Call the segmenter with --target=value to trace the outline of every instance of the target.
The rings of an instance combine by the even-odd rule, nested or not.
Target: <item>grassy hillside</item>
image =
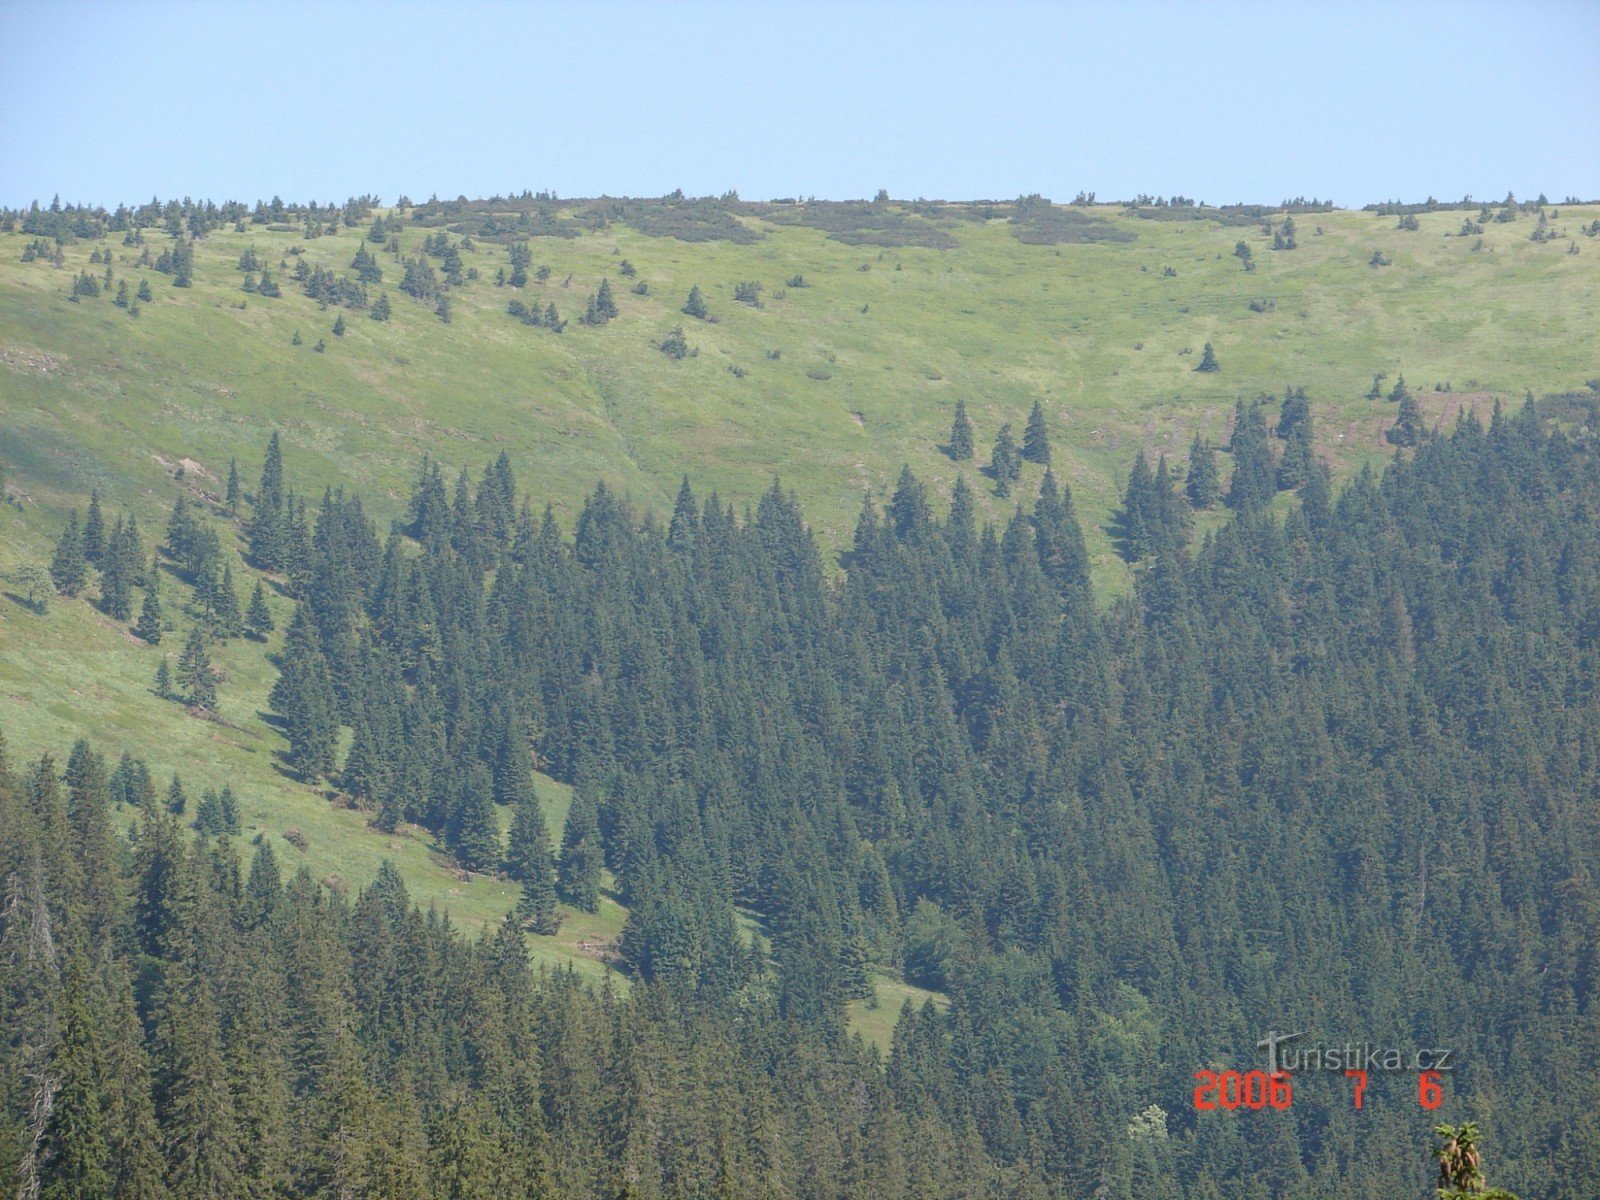
[[[45,560],[67,510],[98,486],[108,510],[137,512],[149,543],[178,491],[216,499],[234,455],[250,488],[269,432],[281,429],[290,482],[305,493],[339,482],[365,492],[382,524],[399,512],[423,452],[474,473],[505,448],[527,493],[553,504],[566,527],[598,478],[664,514],[682,475],[742,506],[779,475],[798,495],[828,548],[846,544],[866,489],[882,495],[907,463],[940,494],[964,471],[990,517],[1011,508],[977,472],[1002,421],[1020,431],[1035,400],[1051,423],[1056,471],[1072,486],[1088,534],[1097,587],[1113,594],[1127,583],[1105,528],[1135,451],[1183,457],[1195,433],[1225,444],[1235,401],[1299,384],[1311,394],[1321,448],[1341,474],[1385,456],[1392,406],[1364,397],[1376,373],[1405,374],[1432,422],[1506,398],[1573,390],[1600,373],[1600,240],[1582,235],[1600,208],[1564,208],[1549,220],[1554,240],[1532,240],[1537,213],[1460,238],[1463,212],[1422,213],[1413,232],[1376,213],[1300,213],[1297,249],[1276,252],[1259,222],[1149,220],[1106,206],[1070,230],[1098,241],[1032,244],[1015,235],[1057,236],[1049,222],[1019,228],[1002,216],[881,213],[943,246],[852,244],[779,208],[724,217],[721,238],[692,242],[647,233],[649,221],[586,222],[578,236],[532,238],[532,261],[550,276],[517,292],[494,284],[509,247],[482,239],[462,258],[480,277],[453,291],[450,323],[400,291],[401,263],[355,228],[308,240],[299,231],[225,227],[197,243],[193,288],[137,264],[139,251],[112,239],[66,245],[63,264],[21,261],[28,236],[0,233],[0,460],[16,505],[0,508],[0,577]],[[457,877],[419,829],[391,836],[279,770],[280,735],[262,716],[274,673],[260,646],[237,639],[221,649],[223,725],[195,719],[149,690],[159,655],[176,654],[181,635],[149,648],[80,599],[32,613],[10,584],[0,603],[0,723],[15,755],[64,754],[73,736],[146,754],[161,783],[178,770],[192,793],[230,781],[243,798],[246,824],[271,837],[299,829],[306,849],[279,848],[320,877],[359,887],[385,855],[397,859],[420,899],[437,901],[467,925],[498,917],[515,899],[509,884]],[[376,252],[394,315],[386,323],[332,309],[304,297],[290,274],[296,257],[345,275],[359,246]],[[610,900],[595,917],[571,916],[555,939],[534,939],[543,958],[601,972],[597,948],[618,933],[624,913]],[[105,296],[69,302],[71,280],[106,246],[115,280],[148,280],[154,294],[135,319]],[[940,452],[958,398],[975,422],[979,461],[958,466]],[[240,254],[255,250],[284,291],[276,300],[241,291]],[[881,1041],[907,990],[886,981],[883,1005],[857,1013],[862,1028]],[[577,322],[602,278],[610,278],[621,314],[602,328]],[[570,320],[563,334],[524,325],[505,312],[513,296]],[[657,344],[679,324],[695,354],[675,362]],[[696,321],[678,311],[698,284],[714,321]],[[234,539],[224,539],[246,597],[254,579]],[[430,230],[405,221],[401,254],[415,256]],[[552,830],[559,831],[567,793],[546,780]],[[760,282],[760,308],[734,300],[736,283]],[[1207,341],[1222,365],[1214,376],[1193,371]],[[1253,248],[1254,272],[1233,253],[1240,239]],[[1031,496],[1041,468],[1030,466],[1019,494]],[[152,255],[169,240],[147,229]],[[274,599],[280,631],[290,603]]]

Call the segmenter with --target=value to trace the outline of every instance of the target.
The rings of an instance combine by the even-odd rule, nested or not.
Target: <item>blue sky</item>
[[[869,196],[883,186],[895,197],[1004,198],[1035,191],[1060,201],[1086,189],[1105,199],[1177,192],[1214,203],[1315,195],[1351,205],[1396,197],[1600,196],[1600,2],[1319,4],[1137,3],[562,3],[166,3],[0,0],[0,205],[61,197],[110,204],[161,195],[341,200],[350,194],[471,195],[548,188],[564,195],[740,192],[745,198]]]

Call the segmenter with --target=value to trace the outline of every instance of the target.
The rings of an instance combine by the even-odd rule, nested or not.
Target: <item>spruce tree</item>
[[[241,497],[241,489],[236,458],[230,458],[229,470],[226,487],[225,503],[230,513],[237,515]]]
[[[288,631],[280,666],[280,676],[269,697],[269,705],[283,720],[289,744],[288,759],[306,780],[317,780],[334,769],[338,724],[335,700],[328,669],[309,610],[304,604],[298,607]]]
[[[557,889],[561,900],[585,912],[596,912],[599,907],[603,849],[601,843],[597,806],[587,787],[581,783],[574,793],[564,828],[557,875]]]
[[[210,983],[195,964],[180,962],[172,965],[156,1021],[161,1064],[157,1109],[160,1114],[174,1200],[243,1196],[239,1172],[243,1157],[223,1041],[223,1033]]]
[[[206,710],[214,709],[217,701],[215,680],[211,667],[205,636],[200,625],[191,628],[178,662],[177,677],[180,684],[186,689],[188,704]]]
[[[175,773],[172,778],[166,794],[165,803],[167,811],[174,815],[182,816],[187,808],[187,796],[180,777]]]
[[[1041,404],[1035,401],[1026,425],[1021,455],[1024,460],[1047,466],[1051,459],[1051,453],[1046,423]]]
[[[974,453],[973,429],[966,411],[964,400],[958,400],[949,438],[948,451],[950,458],[957,462],[971,461]]]
[[[1154,492],[1154,481],[1145,455],[1141,450],[1136,457],[1125,489],[1122,507],[1118,520],[1123,556],[1129,563],[1137,563],[1146,557],[1155,546],[1158,530],[1155,519],[1156,498]]]
[[[452,848],[462,867],[470,871],[485,872],[493,871],[500,863],[502,852],[500,827],[493,799],[492,780],[487,770],[479,763],[474,763],[462,772],[450,831]]]
[[[83,589],[87,576],[87,568],[79,525],[78,515],[75,511],[69,514],[68,524],[57,543],[50,569],[51,579],[58,593],[68,597],[76,596]]]
[[[999,430],[991,455],[989,471],[995,482],[997,496],[1006,497],[1010,495],[1010,485],[1020,478],[1022,460],[1014,439],[1010,424],[1006,422]]]
[[[100,608],[111,618],[118,621],[127,620],[131,615],[132,576],[136,574],[142,563],[136,560],[130,561],[133,557],[127,544],[127,533],[123,520],[119,517],[108,546],[101,555]]]
[[[1203,510],[1212,508],[1221,498],[1220,476],[1214,448],[1197,433],[1191,445],[1185,491],[1190,504],[1196,509]]]
[[[1276,434],[1286,442],[1278,466],[1276,483],[1279,490],[1292,490],[1305,484],[1310,478],[1313,455],[1313,432],[1310,408],[1303,389],[1292,389],[1285,397]]]
[[[539,935],[553,935],[559,928],[553,869],[546,826],[537,800],[529,791],[518,802],[510,832],[507,866],[513,877],[522,880],[522,889],[516,909],[518,919]]]
[[[1246,405],[1240,400],[1236,405],[1234,429],[1231,444],[1233,471],[1226,500],[1229,507],[1241,512],[1250,511],[1268,504],[1276,492],[1276,481],[1268,431],[1259,400]]]
[[[595,310],[600,322],[604,323],[617,317],[618,310],[608,278],[603,278],[595,299]]]
[[[214,790],[208,789],[203,794],[192,823],[194,829],[203,836],[210,836],[223,832],[223,821],[220,797]]]
[[[154,558],[146,574],[145,595],[138,620],[132,630],[135,636],[152,645],[159,644],[162,634],[162,612],[159,591],[160,572],[158,558]]]
[[[1221,370],[1211,342],[1204,343],[1202,358],[1193,370],[1197,372],[1208,373],[1215,373]]]
[[[241,630],[242,622],[233,574],[230,563],[224,565],[222,574],[214,589],[214,621],[217,632],[223,637],[237,636]]]
[[[264,641],[275,627],[271,613],[266,601],[263,582],[257,579],[244,619],[244,630],[247,636],[256,641]]]
[[[689,293],[686,302],[681,311],[685,314],[700,320],[706,319],[708,311],[702,294],[698,285],[693,285]]]
[[[514,804],[504,867],[513,880],[524,880],[543,871],[548,874],[553,867],[548,832],[538,800],[531,792],[525,792]]]
[[[82,532],[82,550],[84,557],[89,563],[98,565],[102,560],[107,544],[99,492],[97,488],[91,492],[87,513]]]
[[[106,1066],[95,1013],[91,1010],[84,972],[75,960],[69,968],[65,994],[65,1009],[60,1036],[50,1058],[50,1077],[56,1088],[38,1147],[39,1200],[112,1200],[114,1180],[106,1106],[100,1089]]]
[[[171,669],[169,659],[163,654],[158,663],[154,678],[154,691],[157,696],[163,699],[168,699],[173,697]]]
[[[1386,433],[1386,440],[1397,447],[1405,448],[1417,446],[1425,434],[1422,413],[1416,399],[1404,387],[1403,380],[1396,386],[1399,406],[1394,424]]]
[[[273,571],[280,570],[284,564],[285,495],[280,436],[275,430],[270,439],[263,466],[260,483],[255,499],[250,543],[252,556],[262,568]]]

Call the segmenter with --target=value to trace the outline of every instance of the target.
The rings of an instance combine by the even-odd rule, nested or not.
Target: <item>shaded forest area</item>
[[[1426,1195],[1430,1115],[1399,1086],[1352,1110],[1345,1088],[1302,1079],[1290,1112],[1196,1114],[1189,1100],[1197,1067],[1248,1069],[1267,1028],[1457,1051],[1443,1116],[1480,1122],[1502,1185],[1552,1200],[1600,1196],[1600,889],[1594,876],[1600,842],[1600,470],[1588,441],[1546,428],[1531,404],[1484,426],[1471,417],[1334,496],[1312,465],[1286,518],[1271,514],[1271,456],[1231,522],[1191,551],[1173,477],[1142,481],[1124,529],[1138,568],[1134,595],[1096,611],[1071,494],[1053,478],[1001,528],[977,527],[965,484],[938,505],[908,471],[886,505],[865,506],[840,580],[830,579],[797,504],[777,484],[747,513],[684,486],[666,527],[599,486],[569,536],[531,509],[504,460],[449,489],[438,464],[425,461],[407,514],[384,539],[356,497],[330,491],[314,514],[290,491],[275,440],[252,504],[251,557],[299,601],[271,701],[288,739],[287,770],[338,786],[384,823],[423,823],[468,866],[518,873],[529,903],[475,942],[411,903],[394,870],[347,900],[222,831],[193,840],[148,796],[122,836],[128,796],[93,747],[0,769],[0,1010],[0,1167],[31,1197],[1099,1196],[1194,1200]],[[581,904],[604,858],[629,913],[620,951],[636,982],[626,998],[528,968],[521,922],[536,927],[554,889]],[[887,1061],[843,1032],[841,1010],[877,965],[949,995],[948,1009],[904,1010]],[[576,786],[570,829],[501,841],[498,807],[524,812],[534,766]],[[210,574],[169,528],[166,551],[198,583]],[[747,935],[739,910],[756,913],[768,938]]]

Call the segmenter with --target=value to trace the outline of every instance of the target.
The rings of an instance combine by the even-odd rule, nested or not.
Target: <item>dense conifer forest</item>
[[[636,509],[602,484],[566,530],[501,457],[457,474],[426,458],[404,512],[382,530],[354,479],[308,503],[276,436],[240,509],[252,565],[295,603],[271,700],[295,773],[357,803],[379,829],[424,825],[467,871],[510,873],[524,888],[516,914],[475,937],[413,901],[395,869],[344,895],[239,834],[233,796],[163,790],[135,752],[112,763],[91,741],[0,761],[0,1170],[26,1200],[275,1197],[1100,1197],[1197,1200],[1428,1195],[1433,1120],[1475,1120],[1502,1186],[1549,1200],[1600,1196],[1600,808],[1600,467],[1589,432],[1546,423],[1532,404],[1429,435],[1336,492],[1311,446],[1313,396],[1292,388],[1271,436],[1264,406],[1240,407],[1228,495],[1198,437],[1189,471],[1137,461],[1120,521],[1133,592],[1097,605],[1072,492],[1052,474],[998,526],[977,520],[966,483],[937,496],[907,469],[890,496],[868,499],[837,571],[780,481],[744,510],[684,482],[670,517]],[[215,519],[178,497],[151,568],[147,538],[92,506],[64,532],[51,569],[59,592],[101,583],[108,613],[159,633],[163,564],[201,616],[165,686],[200,718],[229,704],[206,655],[218,638],[264,636],[272,615],[219,567]],[[1196,1112],[1195,1071],[1257,1068],[1267,1030],[1314,1030],[1318,1039],[1452,1050],[1438,1116],[1418,1106],[1416,1074],[1375,1075],[1360,1111],[1338,1072],[1299,1074],[1289,1110]],[[611,886],[629,911],[618,949],[628,993],[529,965],[525,938]],[[901,1011],[887,1056],[844,1031],[843,1005],[871,991],[870,969],[888,969],[949,999]],[[532,794],[537,770],[576,789],[564,829],[546,828]],[[1222,499],[1234,516],[1194,545],[1191,511]],[[1041,417],[1021,453],[1049,461]]]

